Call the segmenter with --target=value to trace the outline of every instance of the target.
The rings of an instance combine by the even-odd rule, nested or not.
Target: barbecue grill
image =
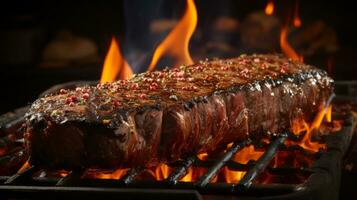
[[[353,28],[355,8],[347,2],[305,1],[296,0],[286,1],[276,0],[254,1],[214,1],[206,0],[158,1],[154,2],[125,0],[120,1],[88,2],[60,1],[55,5],[45,2],[30,1],[25,4],[21,1],[7,2],[10,6],[2,10],[0,18],[3,23],[0,28],[0,74],[2,98],[0,105],[0,199],[39,199],[47,196],[56,199],[74,198],[87,199],[250,199],[344,199],[355,192],[354,185],[357,173],[357,83],[355,79],[356,32]],[[70,170],[51,170],[32,164],[26,146],[25,114],[31,107],[25,104],[50,94],[58,94],[63,89],[70,91],[85,85],[96,86],[99,79],[99,86],[116,80],[129,78],[138,73],[164,69],[167,65],[181,70],[198,61],[233,58],[240,54],[283,54],[295,63],[302,62],[321,68],[335,81],[334,92],[326,104],[321,120],[323,126],[313,127],[314,122],[303,122],[308,128],[296,134],[292,125],[291,130],[274,135],[270,133],[264,138],[253,138],[230,143],[227,147],[218,147],[212,152],[195,155],[187,155],[172,163],[160,163],[156,166],[127,168],[112,170],[80,168]],[[195,88],[178,88],[189,91],[195,96]],[[89,149],[96,153],[98,145]],[[156,82],[148,87],[156,89]],[[253,113],[253,118],[261,113]],[[280,73],[286,71],[282,66]],[[152,94],[142,93],[144,97]],[[332,115],[332,120],[327,118]]]
[[[58,177],[59,172],[53,172],[33,166],[23,166],[28,157],[23,147],[23,139],[21,135],[21,125],[23,121],[23,115],[27,108],[27,106],[1,116],[1,144],[4,152],[0,158],[0,165],[2,169],[9,169],[0,176],[0,195],[7,198],[39,198],[45,195],[53,195],[57,198],[75,197],[82,198],[110,198],[135,199],[139,198],[172,199],[212,199],[226,197],[234,199],[304,199],[308,198],[321,199],[338,199],[340,181],[341,177],[342,159],[348,148],[357,122],[355,116],[348,112],[336,112],[335,119],[343,120],[343,126],[336,132],[330,133],[322,138],[327,145],[327,149],[312,153],[296,146],[288,146],[284,143],[287,139],[296,140],[296,136],[288,132],[276,136],[270,143],[254,143],[250,140],[234,143],[222,153],[203,159],[193,155],[170,165],[171,171],[164,180],[155,180],[148,178],[141,178],[147,169],[140,167],[128,169],[125,174],[118,179],[102,179],[95,177],[88,177],[88,169],[78,169],[64,173]],[[301,154],[314,160],[312,166],[272,166],[273,159],[284,153],[296,156]],[[252,160],[245,164],[237,162],[231,159],[235,154],[249,145],[253,145],[263,150],[262,156],[256,161]],[[228,168],[229,170],[246,172],[240,180],[234,183],[221,182],[214,180],[224,168]],[[334,104],[340,101],[354,100],[347,95],[353,91],[353,84],[337,83],[338,92],[344,92],[334,99]],[[195,179],[189,182],[180,181],[186,174],[191,167],[205,168],[204,173]],[[64,87],[70,88],[85,84],[87,82],[73,82],[55,87],[44,93],[50,93]],[[25,168],[16,173],[20,167]]]

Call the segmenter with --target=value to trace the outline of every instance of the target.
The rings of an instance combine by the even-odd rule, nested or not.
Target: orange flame
[[[27,160],[21,167],[18,171],[18,173],[20,173],[29,168],[30,166],[29,162]]]
[[[206,153],[200,153],[202,154],[198,154],[197,157],[201,160],[206,160],[208,156],[208,154]]]
[[[251,145],[244,148],[234,155],[232,159],[234,161],[242,164],[246,164],[251,160],[257,160],[261,157],[264,152],[256,151],[253,145]],[[227,183],[236,183],[243,177],[246,172],[240,171],[235,171],[229,170],[226,166],[224,169],[224,175]]]
[[[189,50],[189,42],[195,30],[197,23],[197,12],[196,7],[193,0],[187,0],[187,7],[184,15],[181,19],[173,29],[168,35],[159,45],[154,52],[153,57],[149,66],[148,71],[153,71],[158,61],[163,55],[168,54],[176,59],[176,64],[173,66],[178,66],[182,64],[193,64],[193,61],[190,55]]]
[[[269,0],[265,8],[265,14],[268,15],[272,15],[274,12],[274,8],[275,8],[273,0]]]
[[[298,61],[303,61],[303,57],[298,55],[296,52],[291,46],[287,40],[287,36],[288,26],[284,26],[281,31],[280,36],[280,45],[282,50],[284,54],[293,60]]]
[[[332,106],[329,106],[327,110],[326,117],[326,121],[330,123],[332,120]]]
[[[193,178],[193,171],[192,167],[190,167],[187,172],[187,174],[179,181],[186,182],[192,182]]]
[[[114,171],[106,171],[90,170],[87,172],[85,176],[92,177],[92,178],[105,179],[120,179],[123,175],[124,177],[125,173],[130,169],[126,168],[124,169],[118,169]]]
[[[127,62],[122,55],[121,51],[120,50],[119,44],[114,37],[113,37],[111,41],[110,47],[106,56],[105,59],[101,76],[100,83],[111,82],[115,81],[118,77],[121,79],[126,79],[130,78],[133,74],[131,68]]]
[[[300,1],[296,0],[296,6],[295,4],[294,14],[293,25],[296,27],[300,27],[302,24],[299,14],[299,2]]]
[[[164,164],[165,163],[161,163],[156,167],[155,174],[156,181],[157,179],[158,181],[166,179],[169,175],[171,170],[168,165]]]
[[[323,121],[325,118],[327,122],[331,122],[332,107],[331,105],[328,107],[320,110],[310,125],[303,119],[297,119],[293,121],[292,126],[292,131],[295,135],[299,135],[303,132],[305,132],[305,134],[301,141],[298,142],[298,145],[307,150],[309,150],[315,152],[326,147],[326,145],[311,141],[311,137],[314,131],[316,131],[321,125]],[[286,140],[286,144],[291,144],[291,142]]]

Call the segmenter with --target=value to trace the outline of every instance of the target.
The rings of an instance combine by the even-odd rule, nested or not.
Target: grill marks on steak
[[[289,128],[292,119],[299,117],[310,119],[332,92],[332,81],[325,72],[299,62],[294,62],[285,58],[273,55],[253,55],[224,60],[205,61],[191,66],[185,66],[175,69],[139,74],[129,80],[124,80],[109,84],[100,84],[96,87],[85,87],[70,91],[62,91],[58,94],[39,99],[33,104],[27,115],[27,143],[33,164],[48,168],[59,168],[88,167],[106,168],[129,167],[141,165],[153,165],[159,162],[168,162],[183,158],[189,154],[215,151],[234,141],[253,137],[261,137],[265,134],[278,133]]]

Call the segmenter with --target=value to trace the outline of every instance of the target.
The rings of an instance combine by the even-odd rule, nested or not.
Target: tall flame
[[[114,37],[113,37],[107,54],[104,62],[103,69],[100,81],[101,83],[110,82],[117,80],[117,78],[123,79],[127,79],[131,77],[133,73],[129,65],[123,56],[120,50],[119,44]]]
[[[268,15],[272,15],[274,12],[274,8],[275,8],[273,0],[269,0],[265,8],[265,14]]]
[[[173,66],[177,66],[183,64],[193,64],[193,61],[190,55],[189,50],[189,42],[195,30],[197,23],[197,12],[196,7],[193,0],[186,0],[187,5],[184,16],[180,20],[173,29],[168,35],[159,45],[156,49],[154,53],[150,64],[149,65],[148,71],[154,70],[157,63],[162,56],[166,54],[170,55],[176,59],[176,64]]]
[[[287,40],[287,38],[288,26],[283,26],[280,35],[280,45],[282,50],[284,54],[293,60],[298,61],[303,61],[303,57],[297,54],[295,50],[292,47]]]

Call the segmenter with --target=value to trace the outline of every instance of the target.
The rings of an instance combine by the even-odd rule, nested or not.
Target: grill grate
[[[350,126],[344,127],[327,141],[328,147],[327,151],[321,154],[319,159],[315,162],[314,166],[308,169],[304,168],[274,168],[267,166],[281,146],[280,150],[284,150],[282,144],[287,137],[287,134],[282,134],[270,143],[269,147],[260,158],[254,163],[242,164],[236,163],[230,159],[238,150],[251,143],[248,141],[235,144],[221,157],[212,164],[212,162],[206,163],[195,157],[190,157],[175,168],[168,178],[162,181],[140,180],[135,179],[145,169],[141,168],[131,168],[120,180],[104,179],[81,179],[85,170],[75,170],[71,172],[64,178],[42,177],[33,177],[33,175],[41,169],[32,166],[23,171],[12,176],[0,176],[0,193],[9,197],[39,197],[46,193],[59,194],[59,197],[73,196],[112,197],[116,197],[120,194],[130,198],[154,197],[158,199],[162,198],[181,199],[199,199],[206,195],[232,195],[241,199],[245,196],[269,196],[290,195],[303,192],[307,193],[316,185],[321,185],[321,178],[316,179],[312,178],[318,174],[319,177],[330,176],[331,171],[321,170],[340,161],[344,146],[350,141],[353,129],[350,123]],[[304,173],[310,175],[309,179],[303,184],[258,184],[253,181],[260,175],[263,170],[273,173],[283,175],[298,173]],[[211,180],[223,166],[230,166],[231,169],[248,171],[244,177],[237,184],[223,183],[210,183]],[[194,165],[205,166],[211,164],[206,173],[196,182],[182,182],[178,181],[186,172],[188,168]],[[341,149],[341,151],[336,151],[336,149]],[[328,182],[322,185],[328,185]]]

